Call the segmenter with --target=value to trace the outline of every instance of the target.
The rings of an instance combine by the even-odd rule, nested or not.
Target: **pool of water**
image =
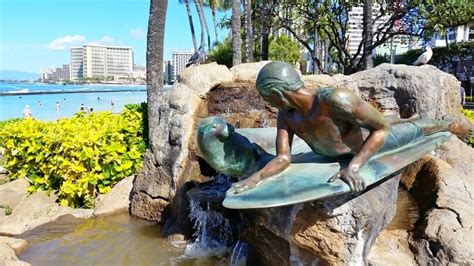
[[[22,260],[35,265],[228,265],[228,259],[211,257],[191,258],[184,255],[182,250],[173,247],[161,234],[161,226],[131,217],[127,214],[81,220],[66,218],[20,236],[28,241],[28,247],[18,256]]]

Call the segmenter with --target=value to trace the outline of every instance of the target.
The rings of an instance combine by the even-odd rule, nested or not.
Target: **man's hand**
[[[250,189],[256,186],[261,179],[259,175],[254,174],[254,175],[251,176],[245,179],[235,183],[232,186],[229,190],[228,193],[233,194],[238,194]]]
[[[338,179],[342,180],[350,186],[351,192],[356,193],[361,193],[365,188],[366,187],[365,182],[360,176],[357,172],[356,170],[352,170],[350,167],[346,167],[335,174],[328,180],[328,182],[332,182]]]

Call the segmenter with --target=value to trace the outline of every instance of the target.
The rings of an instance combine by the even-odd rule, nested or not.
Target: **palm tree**
[[[197,51],[197,46],[195,32],[192,18],[192,14],[191,9],[189,4],[189,0],[179,0],[179,3],[182,4],[184,3],[186,7],[189,21],[192,36],[194,51]]]
[[[361,60],[363,60],[363,65],[364,69],[368,69],[373,67],[372,51],[373,31],[372,7],[372,0],[364,0],[363,13],[363,37],[365,32],[365,37],[363,41],[364,43],[364,51]]]
[[[252,20],[252,5],[251,0],[244,0],[244,12],[245,18],[244,22],[245,36],[245,44],[246,62],[253,62],[253,41]]]
[[[233,0],[232,11],[232,42],[233,62],[233,66],[235,66],[241,63],[242,62],[241,57],[241,37],[240,30],[241,26],[240,13],[240,0]]]
[[[205,0],[203,4],[207,6],[211,9],[211,13],[213,18],[213,24],[215,35],[215,41],[217,44],[218,40],[217,24],[216,13],[217,9],[220,7],[221,1],[222,0]]]
[[[204,46],[205,44],[204,37],[205,33],[207,35],[208,47],[209,51],[211,49],[211,45],[209,31],[207,21],[206,21],[202,6],[202,0],[194,0],[197,12],[199,16],[201,28],[201,46]]]
[[[146,61],[147,67],[147,99],[148,105],[147,109],[148,113],[149,139],[149,147],[155,158],[159,158],[159,150],[157,144],[158,143],[159,131],[158,125],[159,121],[159,102],[161,97],[163,82],[163,48],[166,13],[168,1],[166,0],[151,0],[148,25]],[[155,167],[156,162],[150,162],[153,160],[148,160],[152,165],[149,167]]]

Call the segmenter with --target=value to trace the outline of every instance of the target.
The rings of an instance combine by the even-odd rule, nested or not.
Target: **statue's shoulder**
[[[327,87],[323,87],[325,88],[320,88],[316,90],[316,95],[320,100],[324,101],[337,103],[341,102],[341,101],[346,103],[347,104],[352,101],[360,98],[356,95],[354,93],[347,89],[341,88]]]

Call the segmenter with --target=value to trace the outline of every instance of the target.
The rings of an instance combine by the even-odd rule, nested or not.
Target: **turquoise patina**
[[[205,161],[215,170],[228,176],[243,178],[247,177],[265,165],[272,157],[270,154],[266,153],[263,149],[251,142],[245,137],[235,132],[234,127],[221,118],[213,116],[202,120],[199,126],[197,139],[200,150]]]
[[[281,173],[277,175],[262,181],[255,187],[236,195],[232,188],[228,190],[223,205],[228,208],[237,209],[276,207],[325,198],[350,192],[350,187],[342,181],[338,180],[328,184],[328,178],[348,164],[349,159],[336,161],[313,152],[303,140],[295,136],[291,150],[292,158],[290,167]],[[222,119],[217,117],[210,117],[202,122],[198,134],[198,142],[205,160],[218,171],[231,176],[248,176],[262,167],[276,155],[275,140],[276,128],[249,128],[235,130]],[[425,127],[438,121],[431,119],[422,119],[413,123],[404,123],[393,125],[383,147],[370,159],[364,165],[358,172],[368,186],[390,176],[438,147],[452,134],[448,132],[440,132],[425,136],[421,127]]]

